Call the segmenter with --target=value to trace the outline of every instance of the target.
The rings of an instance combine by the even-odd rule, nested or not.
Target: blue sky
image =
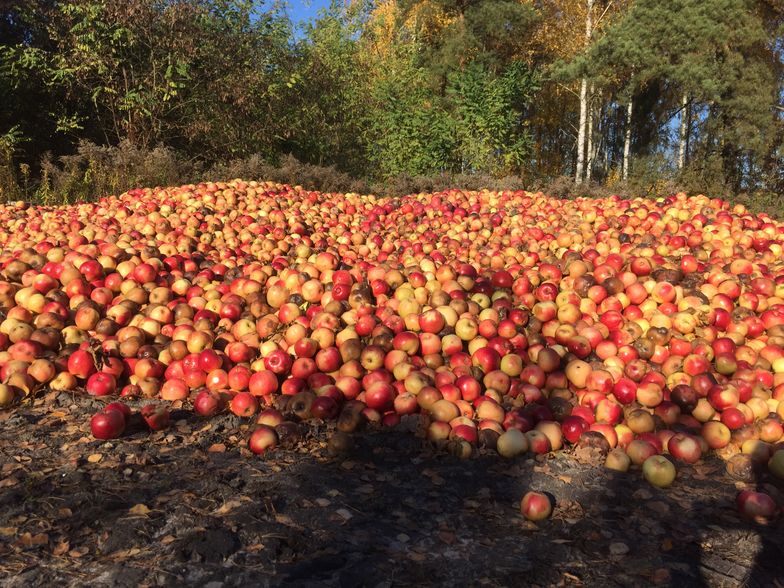
[[[287,11],[293,23],[296,24],[310,20],[316,17],[320,9],[328,7],[330,0],[286,0]]]

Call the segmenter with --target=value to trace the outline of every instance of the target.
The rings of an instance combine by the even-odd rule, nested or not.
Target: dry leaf
[[[167,545],[172,543],[176,541],[176,537],[172,535],[165,535],[160,541],[163,545]]]
[[[12,476],[1,480],[0,481],[0,488],[2,488],[11,487],[16,485],[19,484],[19,481],[16,477]]]
[[[129,509],[129,514],[136,516],[144,516],[148,515],[151,511],[146,505],[142,504],[138,504]]]
[[[15,544],[25,547],[32,547],[36,546],[45,545],[49,543],[49,538],[47,534],[41,533],[34,535],[28,532],[24,532],[19,538]]]
[[[248,496],[244,496],[237,499],[229,500],[214,512],[214,514],[223,515],[228,513],[235,508],[240,506],[246,502],[253,502]]]
[[[16,527],[0,527],[0,535],[5,536],[12,536],[16,535],[18,528]]]
[[[86,460],[90,463],[96,463],[100,462],[103,458],[103,455],[99,453],[93,453],[95,454],[90,454]]]
[[[70,549],[70,545],[68,541],[64,540],[56,545],[52,550],[52,554],[56,556],[61,556],[66,554]]]
[[[138,548],[134,547],[129,549],[118,551],[111,554],[111,557],[115,559],[124,559],[138,555],[142,551]]]
[[[222,443],[215,443],[209,447],[207,451],[210,453],[222,453],[226,451],[226,445]]]
[[[69,556],[75,558],[79,558],[83,556],[89,552],[89,549],[86,547],[80,547],[82,548],[73,549],[67,553]]]

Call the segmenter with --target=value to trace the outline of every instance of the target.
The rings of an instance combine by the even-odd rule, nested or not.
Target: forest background
[[[302,22],[302,5],[248,0],[21,0],[0,3],[0,198],[55,203],[77,201],[145,185],[170,185],[207,179],[266,178],[316,189],[397,194],[450,187],[542,190],[556,196],[616,193],[655,196],[680,190],[732,198],[768,212],[781,214],[784,189],[784,4],[776,0],[400,0],[333,2]]]

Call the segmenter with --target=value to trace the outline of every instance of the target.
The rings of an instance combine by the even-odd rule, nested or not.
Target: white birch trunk
[[[625,129],[624,146],[623,157],[622,176],[624,181],[628,181],[628,176],[630,164],[631,133],[633,106],[633,100],[630,96],[626,113]]]
[[[682,104],[680,116],[679,141],[678,166],[678,170],[682,171],[685,165],[687,156],[687,147],[689,130],[688,129],[688,98],[686,93],[684,92],[682,99]]]
[[[586,182],[590,183],[592,175],[592,168],[595,156],[594,148],[594,123],[595,105],[592,104],[594,92],[594,85],[592,82],[589,87],[588,104],[588,108],[586,128],[586,168],[585,172]]]
[[[580,109],[577,148],[577,160],[575,178],[576,183],[581,183],[583,179],[585,165],[586,129],[588,105],[588,83],[586,78],[581,79],[580,96]],[[590,43],[592,32],[592,11],[595,0],[587,0],[587,9],[585,31],[585,46],[587,47]]]

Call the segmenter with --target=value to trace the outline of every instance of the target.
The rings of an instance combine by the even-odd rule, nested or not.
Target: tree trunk
[[[689,126],[688,121],[689,116],[688,97],[685,91],[682,97],[682,104],[680,116],[679,141],[678,166],[678,170],[682,171],[686,163],[688,147]]]
[[[580,96],[580,109],[577,148],[577,160],[575,178],[576,183],[581,183],[583,179],[585,163],[586,129],[588,105],[588,81],[584,76],[581,81]],[[587,0],[587,10],[585,28],[585,45],[587,48],[590,43],[592,32],[592,10],[595,0]]]
[[[587,115],[587,89],[588,83],[586,78],[581,79],[580,98],[580,109],[578,133],[577,148],[577,161],[575,179],[575,183],[581,183],[583,178],[584,170],[585,138],[585,131]]]
[[[590,183],[592,175],[592,168],[594,160],[594,116],[595,106],[592,104],[594,91],[594,85],[592,82],[589,88],[587,120],[586,127],[586,168],[585,172],[586,182]]]
[[[631,96],[627,105],[625,131],[622,176],[624,181],[628,181],[628,175],[630,164],[631,133],[633,106],[633,99]]]

